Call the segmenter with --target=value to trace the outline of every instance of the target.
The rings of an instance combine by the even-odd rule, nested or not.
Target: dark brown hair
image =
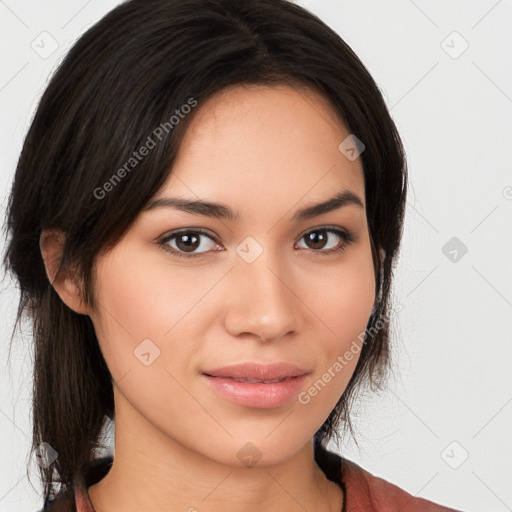
[[[38,105],[18,162],[7,213],[8,245],[3,264],[19,282],[20,299],[15,326],[26,313],[32,322],[35,358],[33,392],[33,451],[44,441],[58,451],[58,458],[47,468],[41,468],[45,500],[55,495],[57,483],[68,490],[92,461],[105,418],[114,418],[113,381],[100,350],[90,316],[77,314],[64,304],[47,278],[39,244],[42,230],[55,227],[66,234],[60,267],[78,269],[85,302],[94,308],[94,262],[100,252],[113,248],[170,174],[180,141],[195,113],[207,98],[227,87],[240,84],[288,85],[311,88],[325,96],[351,133],[363,142],[366,150],[360,155],[364,173],[367,214],[376,274],[376,306],[368,324],[359,361],[345,392],[314,438],[316,444],[325,444],[341,426],[353,433],[349,415],[351,401],[362,384],[380,385],[389,367],[389,324],[375,330],[375,322],[389,314],[393,264],[400,244],[406,195],[407,169],[403,146],[377,84],[349,46],[331,29],[312,13],[286,0],[133,0],[122,3],[81,36],[54,74]],[[192,100],[199,104],[164,133],[155,147],[104,194],[96,192],[118,172],[155,131]]]

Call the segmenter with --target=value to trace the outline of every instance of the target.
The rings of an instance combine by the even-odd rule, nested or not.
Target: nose
[[[278,256],[264,249],[262,253],[255,261],[249,263],[241,257],[235,257],[234,269],[230,272],[229,283],[225,305],[225,328],[233,336],[238,337],[251,334],[264,341],[276,340],[298,329],[299,312],[296,305],[301,303],[294,293],[294,284],[291,272],[285,270],[286,263],[278,260]]]

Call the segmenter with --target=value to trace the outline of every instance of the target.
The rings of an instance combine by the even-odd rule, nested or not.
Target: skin
[[[98,310],[92,311],[82,302],[71,273],[53,280],[50,262],[59,249],[58,237],[42,235],[41,247],[51,281],[64,302],[77,312],[90,315],[105,359],[116,383],[114,387],[116,417],[114,464],[107,476],[88,490],[96,512],[219,511],[252,512],[342,510],[343,493],[340,487],[327,479],[314,460],[312,438],[341,397],[359,359],[356,355],[307,405],[295,399],[281,408],[259,409],[232,404],[206,386],[200,376],[202,370],[248,361],[264,362],[287,361],[311,370],[301,391],[309,389],[366,328],[375,299],[375,280],[365,208],[351,204],[294,225],[290,220],[296,210],[325,200],[347,188],[364,200],[364,179],[360,158],[350,162],[337,147],[350,134],[325,98],[312,90],[286,86],[236,86],[225,90],[199,105],[167,182],[152,199],[175,196],[221,202],[240,212],[240,221],[221,220],[165,208],[143,211],[114,250],[100,255],[96,267]],[[180,260],[160,247],[157,240],[180,228],[204,228],[213,238],[200,234],[201,245],[192,249],[199,257]],[[134,350],[149,337],[161,353],[148,367],[134,357]],[[235,250],[250,235],[264,250],[254,262],[248,264]],[[328,224],[354,233],[356,239],[340,251],[322,255],[324,250],[346,243],[338,235],[320,230]],[[261,457],[256,465],[248,468],[236,455],[248,442],[255,444]],[[328,239],[315,245],[303,236],[317,227]],[[178,237],[166,244],[185,253],[186,247]]]

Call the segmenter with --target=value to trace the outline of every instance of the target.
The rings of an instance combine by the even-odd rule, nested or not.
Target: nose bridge
[[[227,314],[227,327],[234,335],[242,333],[252,333],[263,339],[268,340],[279,337],[294,329],[294,316],[293,283],[288,282],[291,274],[287,272],[278,252],[248,236],[236,249],[237,254],[232,275],[232,286],[230,291],[229,310]]]

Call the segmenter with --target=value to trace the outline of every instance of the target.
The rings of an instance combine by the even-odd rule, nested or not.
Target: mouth
[[[226,377],[210,375],[205,373],[206,376],[219,379],[228,379],[236,382],[251,383],[260,383],[269,384],[281,382],[291,379],[296,377],[284,377],[273,379],[258,379],[242,378]]]
[[[211,377],[220,377],[240,381],[240,382],[269,383],[279,382],[289,378],[296,377],[310,373],[310,371],[293,364],[284,362],[278,362],[270,364],[264,364],[251,362],[243,363],[210,370],[206,370],[202,373]]]
[[[285,406],[297,395],[303,386],[306,378],[311,372],[286,363],[279,363],[272,365],[259,365],[250,363],[206,371],[201,375],[208,388],[230,402],[247,407],[262,409],[270,409]]]

